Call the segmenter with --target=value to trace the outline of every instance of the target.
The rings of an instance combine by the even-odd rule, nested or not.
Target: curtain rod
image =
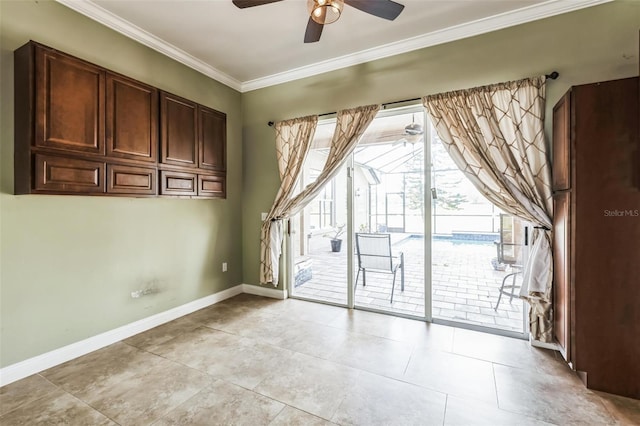
[[[408,99],[389,102],[381,104],[383,109],[388,106],[396,104],[409,102],[421,100],[423,98],[414,98]],[[549,74],[545,74],[545,78],[554,80],[558,78],[560,74],[556,71],[554,71]],[[330,115],[337,114],[337,112],[327,112],[329,113],[318,114],[318,117],[321,117]],[[273,127],[275,123],[274,121],[269,121],[267,126]]]

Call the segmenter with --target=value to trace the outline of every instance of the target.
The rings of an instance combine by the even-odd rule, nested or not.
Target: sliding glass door
[[[291,219],[290,247],[291,251],[291,267],[289,288],[292,296],[322,302],[347,306],[348,300],[348,239],[348,217],[350,213],[350,204],[348,198],[348,168],[346,164],[335,177],[323,187],[318,196],[299,213]],[[315,181],[323,168],[329,151],[330,142],[335,126],[335,120],[327,120],[319,123],[313,143],[303,168],[300,184],[301,188]]]
[[[433,319],[437,322],[452,323],[478,329],[491,329],[499,333],[521,337],[524,332],[526,304],[518,297],[524,263],[527,255],[526,225],[518,219],[505,214],[486,199],[464,175],[449,156],[434,129],[430,126],[431,166],[430,175],[432,203],[431,212],[431,237],[432,267],[431,282]]]
[[[303,211],[291,219],[291,233],[289,240],[291,259],[289,290],[294,297],[423,319],[429,316],[430,293],[427,278],[429,257],[425,232],[429,207],[425,202],[425,172],[424,111],[420,105],[379,112],[340,172]],[[319,124],[308,158],[304,166],[301,188],[315,180],[324,165],[336,120],[326,120]],[[384,252],[371,254],[366,252],[371,248],[363,238],[368,235],[375,236],[374,243],[382,241]],[[363,259],[377,260],[368,266]]]
[[[479,329],[492,329],[499,333],[522,337],[524,333],[526,305],[518,297],[527,250],[526,224],[502,212],[483,197],[452,161],[426,117],[421,104],[379,112],[340,171],[304,210],[291,219],[289,242],[289,291],[292,296],[327,303]],[[324,166],[336,120],[320,121],[308,158],[305,163],[300,188],[314,181]]]
[[[355,195],[353,203],[355,248],[354,259],[355,286],[354,303],[357,308],[386,312],[402,316],[425,318],[425,296],[428,283],[425,274],[425,259],[428,255],[425,236],[425,187],[424,111],[420,105],[380,112],[360,141],[354,152],[352,180]]]

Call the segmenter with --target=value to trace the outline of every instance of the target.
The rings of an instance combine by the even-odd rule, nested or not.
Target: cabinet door
[[[198,157],[197,124],[197,104],[170,94],[161,92],[161,163],[193,167],[197,167]]]
[[[107,164],[107,193],[122,194],[156,195],[157,170],[153,168],[139,167],[124,165]]]
[[[127,78],[107,73],[106,78],[106,150],[108,156],[113,157],[127,158],[147,162],[155,162],[157,158],[157,146],[158,100],[157,89]]]
[[[554,191],[560,191],[569,189],[571,185],[570,148],[571,150],[571,93],[569,90],[554,107],[553,112],[553,154],[552,187]]]
[[[198,175],[198,195],[203,197],[226,198],[226,181],[225,176],[221,175]]]
[[[561,348],[561,352],[567,361],[571,362],[571,316],[570,255],[570,205],[571,191],[566,191],[554,195],[553,242],[554,282],[553,281],[554,295],[553,305],[554,309],[554,331],[556,339]]]
[[[226,114],[201,106],[198,107],[199,136],[199,167],[205,169],[224,171],[226,170]]]
[[[163,171],[160,172],[161,182],[160,190],[162,195],[170,195],[193,196],[197,195],[197,175],[194,173],[190,173],[171,171]]]
[[[95,153],[104,155],[104,72],[92,65],[52,50],[36,47],[35,51],[36,69],[36,93],[35,146],[59,148],[71,151]]]
[[[95,161],[91,161],[69,158],[59,156],[35,154],[35,190],[42,191],[62,192],[69,193],[101,193],[105,192],[104,170],[104,163]]]

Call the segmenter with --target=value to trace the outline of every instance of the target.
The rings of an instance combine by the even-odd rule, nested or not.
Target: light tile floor
[[[516,332],[523,332],[523,302],[516,297],[511,302],[508,296],[503,296],[497,310],[498,291],[505,275],[514,272],[509,268],[505,271],[495,271],[491,265],[491,259],[496,257],[496,249],[493,243],[453,242],[445,240],[433,240],[432,248],[433,317]],[[392,234],[393,241],[398,240],[393,247],[393,252],[403,251],[405,259],[405,291],[400,291],[400,276],[396,280],[393,303],[390,302],[392,274],[369,273],[367,277],[367,284],[364,288],[360,276],[355,295],[355,305],[407,315],[424,316],[424,240],[420,238],[407,238],[408,234]],[[345,249],[339,253],[332,253],[329,249],[328,240],[319,238],[311,243],[311,253],[313,278],[293,290],[295,296],[346,305],[347,258]],[[522,275],[515,275],[516,284],[520,286]],[[506,283],[513,284],[510,277]]]
[[[555,352],[530,347],[525,341],[377,314],[294,300],[279,301],[241,294],[233,298],[27,378],[0,388],[0,425],[68,424],[73,425],[332,425],[514,425],[579,424],[583,425],[640,424],[640,401],[587,390]]]

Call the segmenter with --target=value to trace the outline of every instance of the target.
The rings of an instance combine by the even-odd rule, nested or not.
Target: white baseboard
[[[244,291],[245,284],[240,284],[233,287],[168,310],[83,340],[25,360],[0,369],[0,386],[3,386],[99,349],[183,316],[237,295]]]
[[[282,290],[277,289],[266,286],[259,286],[248,284],[242,284],[242,292],[245,293],[267,297],[284,300],[288,298],[288,293],[286,289]]]
[[[553,350],[560,351],[559,346],[555,343],[547,343],[543,342],[533,339],[531,335],[529,337],[529,341],[531,346],[541,348]]]

